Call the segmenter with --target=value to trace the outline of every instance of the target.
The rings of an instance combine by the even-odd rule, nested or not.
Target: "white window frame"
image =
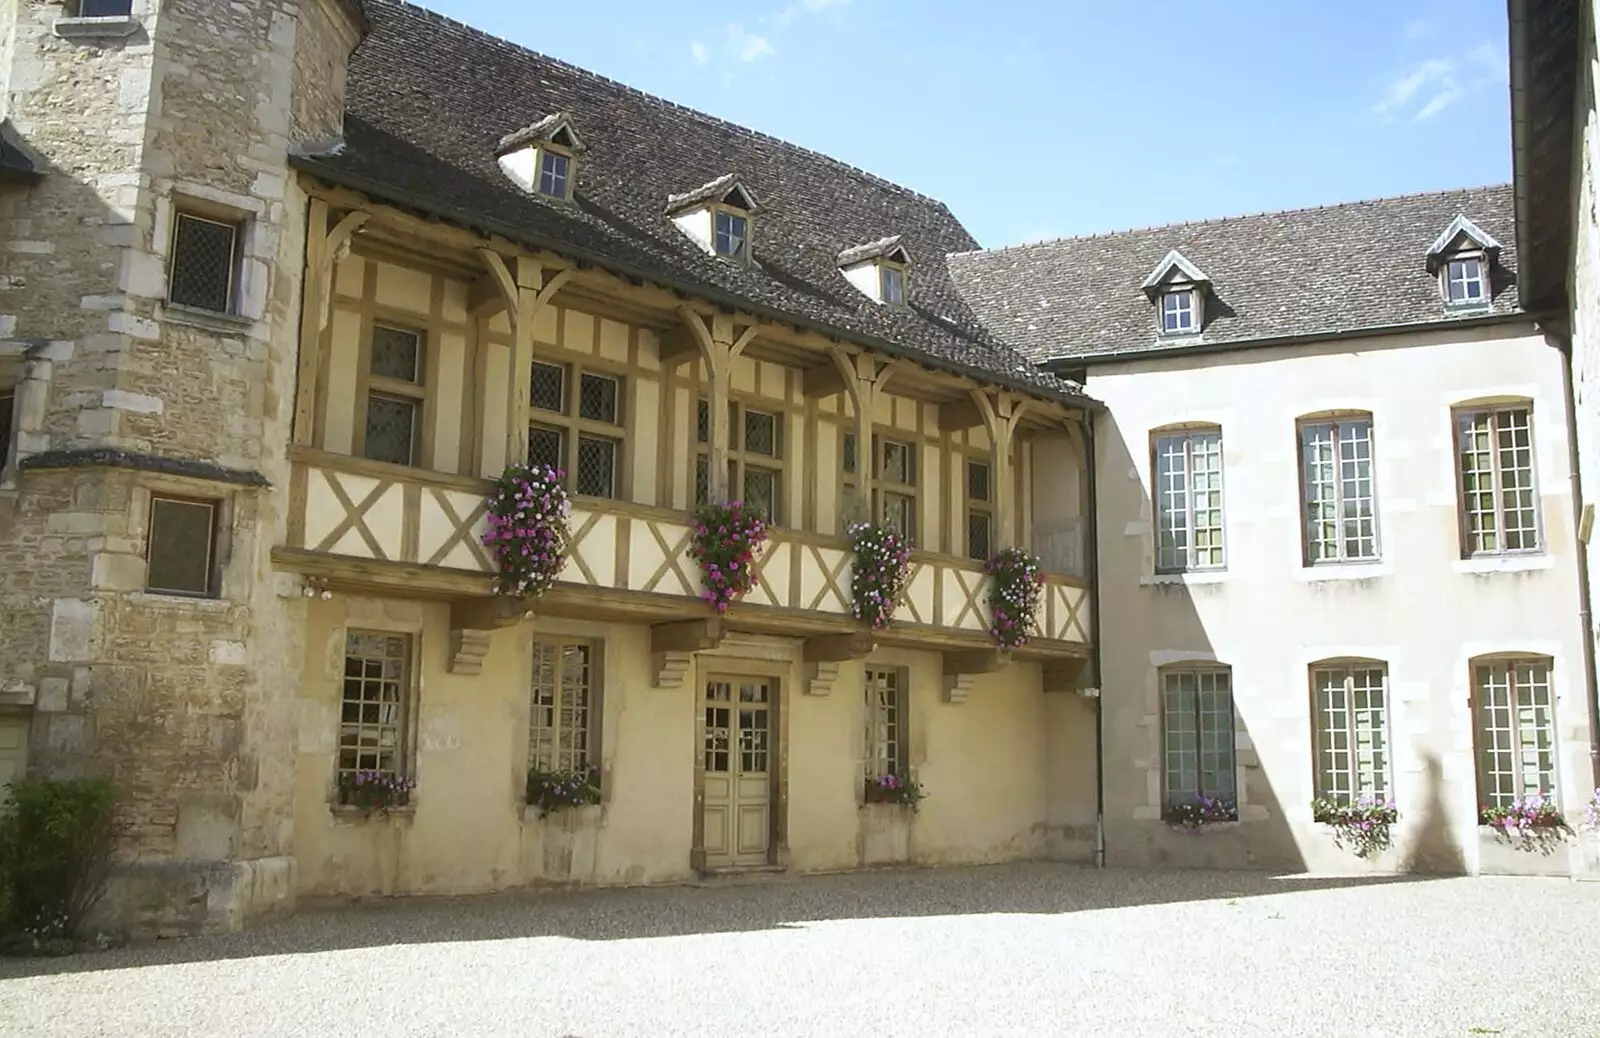
[[[1514,800],[1534,795],[1554,796],[1557,790],[1558,758],[1554,661],[1548,656],[1518,654],[1477,658],[1471,661],[1471,678],[1475,768],[1478,781],[1479,805],[1489,807],[1508,807]],[[1531,772],[1527,755],[1529,745],[1534,755]],[[1504,692],[1503,702],[1496,694]]]
[[[864,775],[869,781],[884,775],[894,775],[901,778],[909,778],[908,731],[907,727],[909,688],[907,669],[869,665],[864,670],[865,710],[865,748]]]
[[[575,160],[572,154],[564,149],[546,144],[539,149],[538,166],[535,182],[535,192],[541,196],[563,200],[570,198],[572,193],[572,180],[575,169]],[[553,186],[558,179],[560,191],[547,189],[547,180]],[[560,163],[561,171],[558,177],[549,166]]]
[[[1238,805],[1236,726],[1230,666],[1213,663],[1186,663],[1163,667],[1158,671],[1162,721],[1162,789],[1164,810],[1168,811],[1201,795],[1220,797]],[[1194,788],[1173,781],[1175,773],[1181,777],[1189,769],[1184,758],[1193,756]],[[1193,683],[1189,693],[1194,701],[1187,707],[1174,705],[1174,696],[1183,696],[1185,678]],[[1187,747],[1183,736],[1194,735],[1194,748]],[[1202,696],[1212,697],[1209,709]],[[1214,781],[1207,783],[1206,775],[1214,775]],[[1219,708],[1216,697],[1224,697]]]
[[[711,207],[711,241],[713,254],[741,263],[747,262],[751,251],[751,231],[754,221],[749,213],[731,206],[719,204]],[[724,240],[738,245],[731,251],[725,250],[722,246]],[[723,219],[729,221],[729,229],[726,233],[718,226]],[[736,220],[741,226],[741,235],[735,235],[733,225]]]
[[[1151,490],[1155,515],[1154,530],[1155,573],[1172,573],[1225,570],[1227,565],[1226,540],[1226,508],[1222,430],[1218,425],[1158,429],[1151,433]],[[1198,457],[1206,466],[1198,475],[1205,477],[1206,486],[1197,487],[1195,463]],[[1203,534],[1210,543],[1197,549],[1197,534]],[[1163,464],[1181,460],[1181,472]],[[1206,526],[1197,527],[1196,516],[1207,516]],[[1196,554],[1202,550],[1210,555],[1205,561],[1197,561]]]
[[[1196,288],[1183,288],[1163,291],[1159,298],[1159,323],[1160,333],[1165,336],[1179,336],[1195,334],[1199,329],[1199,305]],[[1184,318],[1184,323],[1178,327],[1168,327],[1168,316]]]
[[[1542,554],[1545,550],[1534,431],[1534,410],[1531,400],[1512,403],[1456,407],[1452,413],[1459,524],[1463,558]],[[1520,514],[1516,533],[1523,543],[1507,548],[1507,517],[1512,512]],[[1468,493],[1468,475],[1490,482],[1487,490],[1480,487]],[[1525,495],[1527,504],[1507,509],[1507,494]],[[1487,448],[1473,442],[1468,452],[1468,436],[1487,435]],[[1516,453],[1526,450],[1526,465],[1516,464]],[[1517,432],[1525,433],[1526,444],[1518,446]],[[1516,486],[1507,487],[1508,475],[1516,475]],[[1466,469],[1469,456],[1475,461],[1471,474]],[[1493,548],[1483,546],[1490,537],[1495,541]],[[1485,516],[1492,524],[1492,530],[1483,526]],[[1484,502],[1486,494],[1489,508],[1474,507]],[[1477,467],[1479,462],[1486,459],[1488,468]],[[1513,464],[1505,465],[1508,450]],[[1487,428],[1477,428],[1481,421],[1487,421]],[[1509,448],[1504,441],[1508,433],[1511,441]]]
[[[906,268],[899,264],[881,261],[878,265],[880,299],[885,304],[895,306],[905,305],[907,298],[908,278]]]
[[[1391,699],[1387,663],[1368,659],[1336,659],[1313,663],[1310,669],[1316,795],[1351,804],[1363,794],[1387,797],[1392,787],[1392,754],[1389,725]]]
[[[528,742],[527,766],[547,771],[597,769],[601,760],[601,734],[603,723],[601,667],[604,646],[595,640],[574,637],[540,636],[532,640],[530,654]],[[582,681],[568,682],[569,673],[575,665],[582,667]],[[581,666],[568,655],[573,649],[583,653]],[[570,737],[581,728],[581,740]],[[571,701],[581,695],[581,704]],[[581,712],[582,722],[575,720]]]
[[[1443,263],[1440,273],[1441,292],[1446,305],[1455,308],[1482,307],[1490,302],[1488,278],[1489,274],[1486,256],[1481,253],[1465,253],[1452,256]],[[1452,299],[1451,288],[1458,284],[1462,286],[1464,294],[1462,299]],[[1465,272],[1467,264],[1476,264],[1476,274],[1470,276]],[[1467,294],[1468,287],[1475,287],[1475,293]]]
[[[1355,562],[1373,562],[1381,560],[1372,415],[1363,412],[1330,416],[1300,418],[1297,422],[1303,561],[1308,566]],[[1313,464],[1328,467],[1328,479],[1313,479]],[[1331,500],[1312,500],[1313,487],[1330,491]],[[1331,506],[1332,515],[1313,515],[1313,508]],[[1329,523],[1334,527],[1330,536],[1323,536]],[[1325,430],[1326,441],[1316,435]],[[1326,449],[1327,457],[1318,456]],[[1351,523],[1356,531],[1351,537]]]

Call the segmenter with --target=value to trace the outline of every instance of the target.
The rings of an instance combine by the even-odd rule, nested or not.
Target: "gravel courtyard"
[[[1108,870],[1026,863],[985,868],[901,871],[717,885],[399,902],[315,911],[247,934],[174,942],[56,960],[0,960],[0,1035],[271,1035],[610,1036],[1061,1035],[1600,1036],[1600,885],[1536,879],[1320,880],[1223,873]]]

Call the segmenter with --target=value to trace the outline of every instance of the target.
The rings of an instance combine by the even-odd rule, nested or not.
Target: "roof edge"
[[[600,254],[435,202],[322,164],[315,156],[290,154],[289,165],[333,184],[364,192],[379,200],[407,206],[466,226],[483,229],[526,245],[560,253],[595,266],[699,297],[707,301],[799,327],[803,327],[933,368],[1073,406],[1102,410],[1105,405],[1083,393],[1064,388],[1058,392],[1033,383],[925,354],[880,338],[751,302],[710,286],[639,269]],[[1038,363],[1030,361],[1018,350],[1019,357],[1038,373],[1052,375]]]
[[[1464,328],[1481,328],[1505,324],[1524,323],[1537,327],[1540,323],[1540,314],[1519,309],[1509,313],[1490,314],[1444,321],[1362,326],[1318,332],[1262,338],[1191,344],[1143,350],[1119,350],[1100,353],[1051,357],[1036,362],[1041,370],[1050,371],[1065,368],[1148,359],[1169,359],[1176,356],[1213,354],[1278,346],[1306,345],[1339,340],[1364,339],[1411,332],[1445,331]]]

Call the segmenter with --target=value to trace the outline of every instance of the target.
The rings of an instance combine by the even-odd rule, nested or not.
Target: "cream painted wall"
[[[716,652],[701,653],[688,681],[676,689],[651,685],[648,627],[539,619],[528,629],[497,631],[480,676],[447,673],[448,607],[342,597],[310,603],[297,758],[294,842],[301,896],[476,892],[550,881],[619,884],[668,882],[692,876],[693,774],[699,740],[696,674],[770,672],[778,678],[788,765],[788,865],[795,872],[844,870],[884,860],[874,852],[879,810],[861,808],[866,713],[862,662],[844,663],[828,695],[814,695],[797,640],[731,636]],[[869,663],[906,668],[910,677],[909,736],[911,768],[930,794],[916,815],[904,812],[903,860],[931,864],[995,861],[1036,856],[1085,857],[1084,826],[1092,834],[1094,795],[1092,714],[1077,697],[1042,695],[1037,666],[1023,664],[980,678],[964,704],[942,701],[940,655],[883,648]],[[419,651],[415,811],[408,815],[361,817],[331,811],[345,626],[412,633]],[[527,752],[529,643],[534,633],[596,638],[603,647],[603,805],[541,822],[520,806]]]
[[[1337,850],[1310,817],[1313,769],[1308,666],[1319,659],[1356,655],[1388,661],[1391,690],[1392,771],[1402,816],[1398,851],[1381,864],[1396,868],[1418,856],[1437,867],[1480,867],[1472,729],[1468,711],[1469,660],[1480,653],[1522,651],[1553,656],[1561,794],[1569,808],[1581,804],[1589,780],[1587,716],[1560,354],[1525,325],[1496,330],[1433,332],[1329,346],[1289,347],[1099,365],[1090,369],[1088,392],[1110,406],[1096,433],[1106,759],[1108,861],[1114,864],[1163,863],[1355,868],[1359,859]],[[1460,559],[1451,406],[1471,399],[1514,396],[1533,399],[1537,478],[1546,551],[1535,557],[1484,564]],[[1162,733],[1156,668],[1184,660],[1215,660],[1232,666],[1242,821],[1199,836],[1172,833],[1159,818],[1162,790]],[[1382,562],[1314,571],[1302,565],[1295,419],[1332,408],[1372,412]],[[1149,430],[1182,422],[1214,422],[1223,428],[1226,572],[1154,576]],[[1540,869],[1539,855],[1521,855],[1512,868]]]

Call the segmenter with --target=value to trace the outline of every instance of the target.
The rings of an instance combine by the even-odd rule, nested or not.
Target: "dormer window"
[[[1168,252],[1146,278],[1141,287],[1157,308],[1157,332],[1160,337],[1200,336],[1204,327],[1204,302],[1211,283],[1208,276],[1179,252],[1174,250]]]
[[[1493,260],[1500,248],[1499,242],[1463,214],[1457,216],[1434,241],[1426,254],[1427,268],[1438,277],[1441,297],[1447,309],[1475,309],[1488,307],[1492,302],[1492,280]]]
[[[503,138],[497,151],[498,162],[506,175],[526,191],[559,201],[567,201],[572,197],[577,153],[584,149],[566,113],[557,113]]]
[[[667,214],[680,230],[710,254],[741,263],[748,263],[751,257],[754,218],[760,211],[753,196],[733,174],[727,174],[692,191],[668,197]]]
[[[858,290],[880,304],[891,306],[905,306],[908,299],[908,282],[910,258],[899,236],[892,236],[847,249],[840,253],[837,260],[843,274]]]
[[[719,255],[742,260],[748,242],[749,226],[748,218],[731,210],[719,207],[715,211],[714,251]]]
[[[1161,332],[1165,335],[1177,335],[1193,333],[1196,328],[1196,309],[1193,289],[1183,289],[1164,292],[1160,297],[1161,315]]]

